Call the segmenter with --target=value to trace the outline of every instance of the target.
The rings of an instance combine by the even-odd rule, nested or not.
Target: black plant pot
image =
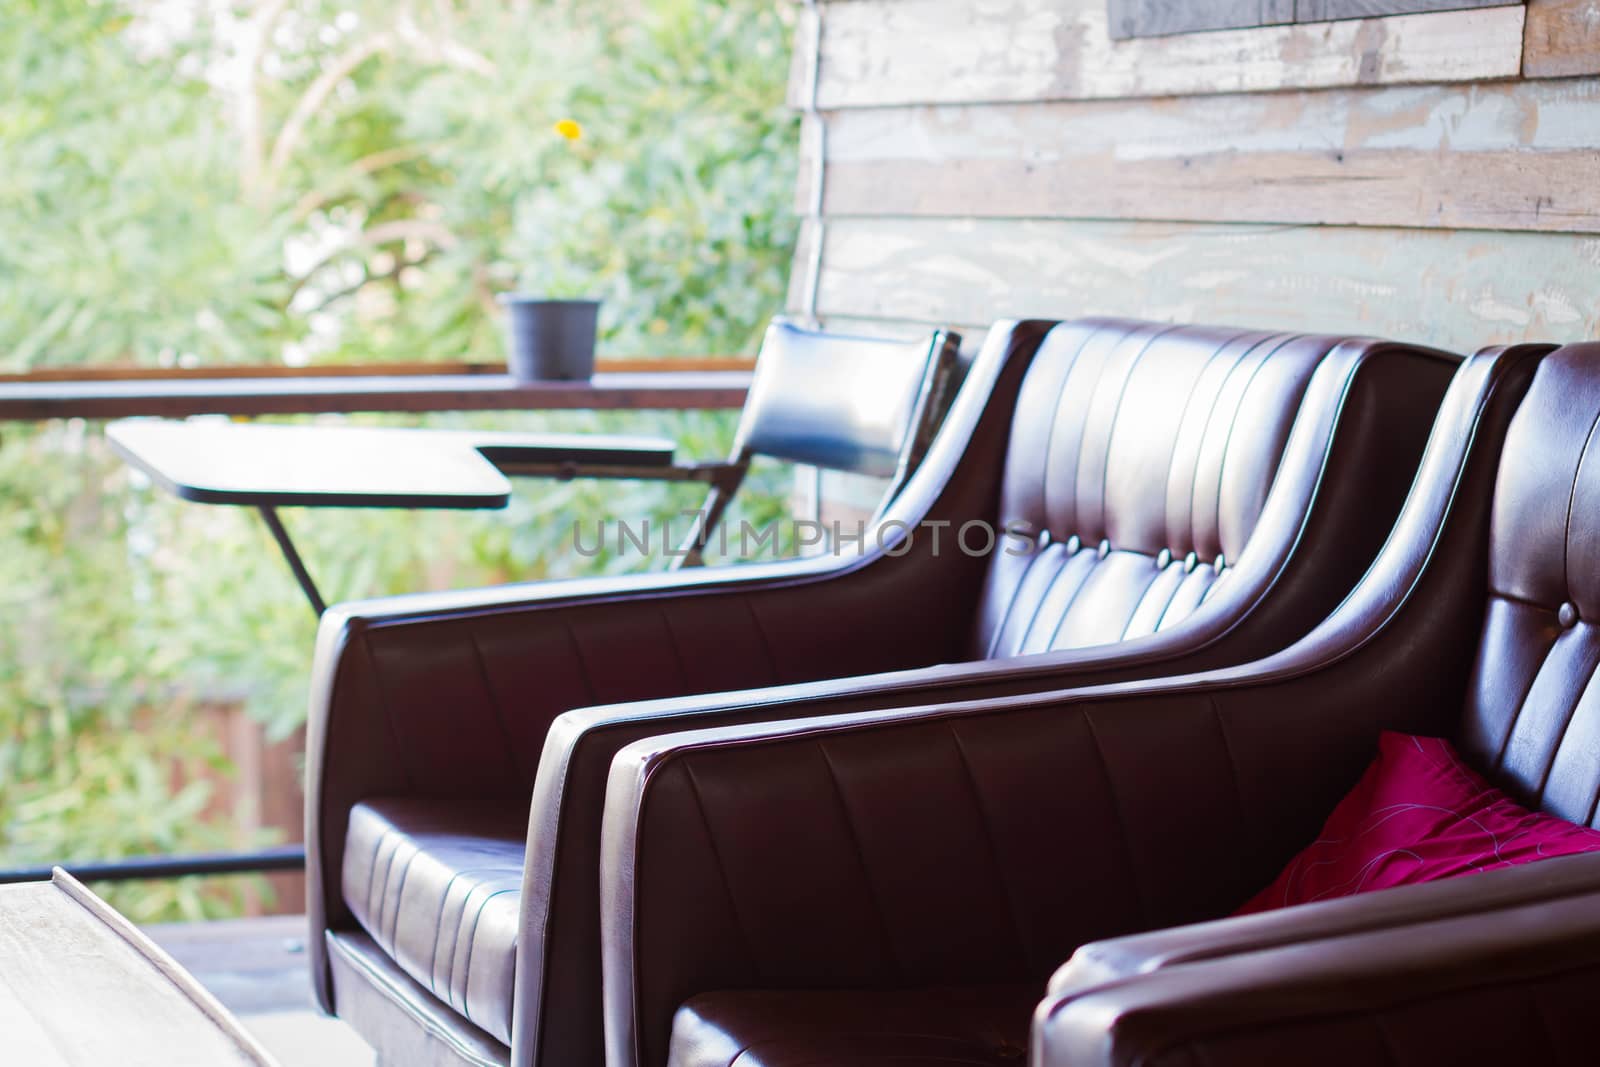
[[[554,300],[506,293],[499,298],[508,311],[508,365],[511,375],[519,381],[564,380],[588,380],[593,374],[597,320],[600,302],[596,300]]]

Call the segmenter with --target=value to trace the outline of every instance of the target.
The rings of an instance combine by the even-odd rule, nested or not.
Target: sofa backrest
[[[1600,689],[1592,683],[1600,660],[1600,453],[1600,343],[1569,345],[1545,357],[1509,427],[1496,479],[1489,539],[1488,598],[1481,639],[1467,694],[1461,741],[1471,759],[1525,801],[1573,821],[1593,824],[1600,790]]]
[[[1001,491],[999,522],[1012,533],[994,554],[972,643],[976,656],[1005,657],[1106,644],[1167,630],[1189,617],[1234,570],[1257,528],[1310,382],[1325,358],[1341,345],[1372,347],[1378,341],[1101,319],[1062,323],[1047,336],[1028,371],[1015,412]]]

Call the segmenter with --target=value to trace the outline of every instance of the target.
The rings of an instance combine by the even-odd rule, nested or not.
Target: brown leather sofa
[[[914,535],[852,555],[737,568],[401,598],[335,608],[319,633],[310,731],[308,843],[314,974],[321,1004],[353,1022],[390,1063],[597,1064],[602,1054],[598,871],[605,782],[613,754],[629,742],[669,729],[852,711],[959,696],[989,696],[1233,664],[1278,649],[1312,627],[1347,593],[1375,554],[1409,485],[1432,415],[1458,361],[1441,353],[1385,342],[1104,320],[1001,324],[992,331],[931,450],[886,517]],[[1026,532],[1020,554],[968,555],[952,541],[971,519]]]
[[[1235,910],[1305,845],[1372,757],[1381,729],[1452,737],[1476,766],[1529,804],[1592,826],[1600,793],[1600,703],[1591,684],[1600,652],[1600,517],[1600,344],[1489,350],[1470,359],[1446,399],[1413,493],[1372,571],[1329,619],[1296,644],[1257,663],[1192,676],[932,707],[706,730],[638,741],[617,756],[609,784],[601,870],[609,1067],[841,1064],[1005,1064],[1029,1059],[1044,1065],[1474,1064],[1594,1062],[1585,1026],[1600,985],[1600,857],[1592,855],[1193,926]]]

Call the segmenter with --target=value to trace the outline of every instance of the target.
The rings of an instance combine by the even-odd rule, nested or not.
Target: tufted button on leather
[[[1102,539],[1097,548],[1097,553],[1100,559],[1105,559],[1108,555],[1111,549],[1110,543],[1108,539]]]
[[[1190,551],[1186,556],[1184,562],[1184,574],[1192,573],[1198,565],[1198,557],[1196,552]]]
[[[1156,565],[1157,569],[1164,570],[1172,563],[1172,554],[1170,550],[1163,548],[1156,558]]]
[[[1074,555],[1082,548],[1080,538],[1076,535],[1071,535],[1065,543],[1065,550],[1068,555]]]
[[[1572,628],[1578,621],[1578,615],[1577,610],[1573,604],[1569,602],[1560,605],[1557,613],[1559,624],[1564,628]]]
[[[1049,546],[1052,541],[1052,537],[1048,529],[1041,529],[1036,536],[1036,547],[1041,550]]]
[[[1226,567],[1226,560],[1224,554],[1219,553],[1213,563],[1213,569],[1219,576]]]

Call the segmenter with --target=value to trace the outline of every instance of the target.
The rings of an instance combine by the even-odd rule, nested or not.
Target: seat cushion
[[[351,812],[342,875],[343,898],[360,924],[405,972],[466,1018],[502,1042],[510,1043],[514,974],[528,811],[525,801],[467,802],[426,797],[372,799],[357,805]]]
[[[1040,984],[1026,984],[919,990],[743,991],[702,994],[685,1003],[674,1016],[669,1061],[671,1067],[862,1067],[871,1064],[892,1064],[896,1067],[1016,1067],[1025,1061],[1032,1011],[1044,992]]]

